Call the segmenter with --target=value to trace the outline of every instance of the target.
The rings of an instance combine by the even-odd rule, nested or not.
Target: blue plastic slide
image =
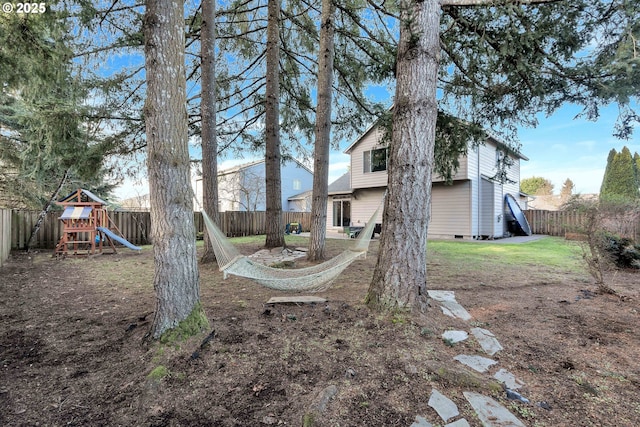
[[[97,227],[97,231],[98,230],[113,240],[125,246],[130,249],[138,251],[140,251],[142,248],[134,245],[123,238],[115,234],[110,230],[106,228],[102,227]]]

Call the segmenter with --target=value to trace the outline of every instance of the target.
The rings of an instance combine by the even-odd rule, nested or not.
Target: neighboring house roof
[[[312,194],[312,190],[308,190],[303,192],[292,196],[287,199],[289,201],[300,200],[304,200],[311,196]]]
[[[125,199],[120,202],[121,210],[150,210],[150,196],[151,195],[147,194],[142,195]]]
[[[569,198],[559,195],[528,195],[531,199],[528,203],[528,208],[538,210],[547,210],[554,211],[559,210],[568,199]],[[596,194],[579,194],[575,196],[582,200],[589,201],[597,200],[599,196]]]
[[[252,162],[250,162],[222,170],[218,171],[218,175],[225,175],[235,173],[239,171],[265,162],[264,158],[263,160],[259,160]]]
[[[218,172],[218,176],[222,175],[226,175],[238,172],[240,171],[265,162],[265,159],[255,161],[246,163],[222,170]],[[289,159],[285,162],[291,161],[295,162],[298,166],[304,169],[313,175],[313,172],[307,167],[296,159]]]
[[[340,177],[328,186],[328,195],[337,194],[352,193],[350,176],[350,172],[347,172]]]

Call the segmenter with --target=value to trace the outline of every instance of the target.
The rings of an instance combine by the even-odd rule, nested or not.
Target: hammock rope
[[[317,265],[298,269],[286,269],[269,267],[253,261],[249,257],[243,256],[211,219],[203,209],[202,213],[205,225],[220,269],[224,274],[224,279],[230,274],[251,279],[264,286],[273,289],[287,291],[301,291],[316,292],[324,290],[331,286],[334,280],[357,258],[366,256],[371,238],[375,225],[375,220],[381,207],[378,208],[354,241],[352,246],[335,257]]]

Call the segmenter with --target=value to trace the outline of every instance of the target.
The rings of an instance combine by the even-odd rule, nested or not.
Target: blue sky
[[[588,121],[581,118],[573,119],[580,111],[579,107],[566,105],[549,118],[540,115],[538,128],[533,129],[524,129],[520,130],[521,152],[530,159],[521,163],[521,179],[536,176],[547,178],[554,184],[554,192],[558,194],[566,177],[571,179],[575,185],[575,192],[586,194],[599,192],[609,151],[614,147],[618,152],[626,145],[633,153],[640,150],[640,137],[636,134],[630,140],[621,140],[612,136],[619,108],[615,105],[601,110],[601,115],[597,122]]]

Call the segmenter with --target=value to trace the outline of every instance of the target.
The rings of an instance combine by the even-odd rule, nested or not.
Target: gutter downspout
[[[480,144],[475,148],[477,148],[477,201],[478,199],[477,206],[477,228],[476,239],[479,240],[481,239],[481,212],[482,204],[481,183],[480,158]]]

